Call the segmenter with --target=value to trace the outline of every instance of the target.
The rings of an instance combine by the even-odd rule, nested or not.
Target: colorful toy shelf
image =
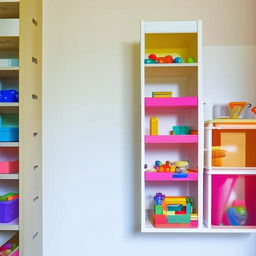
[[[201,69],[202,54],[201,21],[193,22],[141,22],[141,78],[142,110],[141,135],[144,139],[141,150],[142,154],[141,181],[142,186],[141,195],[142,206],[141,229],[144,232],[198,232],[203,225],[202,202],[202,179],[203,163],[197,152],[203,151],[203,128],[202,101],[200,97],[202,88]],[[160,202],[155,202],[152,210],[152,198],[160,193],[165,199]],[[199,171],[197,172],[188,172],[188,169]]]
[[[166,144],[175,143],[198,143],[198,135],[146,135],[145,138],[145,143],[148,144],[157,144],[168,143]]]
[[[198,98],[196,97],[180,97],[160,98],[146,97],[145,100],[145,108],[148,109],[154,108],[153,109],[158,108],[156,109],[163,108],[180,108],[197,107],[198,105]]]
[[[167,172],[152,172],[146,171],[145,174],[145,180],[148,181],[197,181],[198,179],[198,173],[190,172],[188,174],[186,178],[175,178],[173,177],[173,173]]]

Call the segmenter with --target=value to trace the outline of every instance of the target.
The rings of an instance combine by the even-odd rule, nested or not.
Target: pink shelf
[[[188,177],[186,178],[174,178],[172,177],[173,173],[167,172],[147,172],[146,170],[145,175],[145,180],[148,181],[197,181],[198,179],[198,173],[188,173]]]
[[[151,135],[146,135],[145,138],[145,142],[146,144],[153,143],[198,143],[198,135],[157,135],[149,136]]]
[[[197,107],[198,105],[198,98],[196,97],[174,97],[166,98],[168,97],[163,98],[153,97],[152,98],[148,97],[149,98],[145,98],[145,105],[146,109],[153,108],[164,108],[175,107],[182,108],[182,107],[186,108]]]

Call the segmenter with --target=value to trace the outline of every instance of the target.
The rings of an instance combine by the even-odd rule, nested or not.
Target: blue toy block
[[[191,214],[192,208],[191,209],[191,205],[192,204],[188,203],[186,205],[186,212],[187,214]]]
[[[174,205],[168,205],[168,211],[182,211],[182,205],[181,204],[178,204]]]
[[[171,176],[174,178],[187,178],[188,176],[188,174],[186,173],[175,173]]]

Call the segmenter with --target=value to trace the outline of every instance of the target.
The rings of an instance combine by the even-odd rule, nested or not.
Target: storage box
[[[0,127],[0,142],[18,142],[19,140],[19,128],[17,127]]]
[[[212,225],[217,226],[223,226],[231,225],[227,218],[228,214],[228,210],[237,207],[244,207],[246,210],[245,222],[241,221],[241,226],[256,226],[256,190],[255,186],[256,182],[256,175],[212,175]],[[237,212],[237,219],[244,217]]]
[[[2,174],[6,174],[16,172],[19,170],[19,162],[18,160],[16,161],[6,161],[0,162],[0,173]]]
[[[0,223],[7,223],[11,222],[19,217],[19,199],[13,199],[15,200],[7,201],[0,201]]]

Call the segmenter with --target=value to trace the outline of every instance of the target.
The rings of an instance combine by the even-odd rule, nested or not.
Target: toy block
[[[155,214],[162,215],[163,214],[163,210],[161,205],[156,205],[154,206]]]
[[[184,214],[186,215],[168,215],[167,218],[167,222],[170,223],[190,223],[190,215]]]
[[[194,213],[196,214],[191,214],[190,217],[191,215],[191,220],[198,220],[198,214]]]
[[[186,212],[187,214],[191,214],[191,204],[189,203],[187,203],[186,208]]]
[[[174,211],[167,211],[167,214],[165,215],[175,215],[177,213]]]
[[[152,97],[172,97],[172,92],[152,92]]]
[[[156,117],[150,117],[150,135],[158,135],[158,118]]]
[[[155,214],[154,219],[155,224],[166,224],[167,222],[167,217],[164,215],[156,215]]]
[[[188,176],[188,174],[186,173],[175,173],[171,176],[174,178],[187,178]]]
[[[182,205],[180,204],[170,204],[172,205],[168,205],[168,211],[181,211],[182,209]]]
[[[176,211],[175,214],[177,215],[182,214],[186,214],[186,211],[182,211],[184,210],[180,211]]]

